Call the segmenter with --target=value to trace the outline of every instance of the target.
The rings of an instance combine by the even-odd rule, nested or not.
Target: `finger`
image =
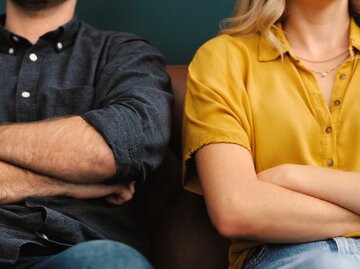
[[[131,200],[133,196],[133,192],[129,189],[123,189],[118,193],[116,194],[121,197],[123,200],[127,201]]]
[[[135,183],[137,182],[133,181],[129,184],[130,190],[132,193],[133,195],[135,192]]]
[[[122,199],[122,197],[118,195],[112,194],[110,195],[105,197],[105,200],[114,205],[120,205],[128,201],[125,201],[127,200]]]

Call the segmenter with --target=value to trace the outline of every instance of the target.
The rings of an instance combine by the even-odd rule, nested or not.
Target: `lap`
[[[273,269],[278,268],[285,269],[330,268],[345,269],[360,268],[360,239],[335,238],[330,240],[306,243],[298,244],[280,244],[266,245],[257,250],[253,256],[244,266],[244,269]]]
[[[304,268],[321,269],[325,268],[328,269],[356,269],[360,267],[360,261],[358,257],[354,256],[335,253],[322,253],[318,255],[312,255],[309,257],[303,257],[292,262],[286,265],[279,267],[279,269],[306,269]]]
[[[61,269],[65,268],[70,269],[80,269],[84,268],[89,269],[95,269],[99,268],[110,269],[150,269],[152,268],[148,261],[136,250],[124,244],[117,242],[106,240],[98,240],[94,241],[90,241],[79,244],[69,248],[57,254],[49,256],[38,256],[32,257],[30,256],[20,257],[16,265],[8,268],[15,269]]]

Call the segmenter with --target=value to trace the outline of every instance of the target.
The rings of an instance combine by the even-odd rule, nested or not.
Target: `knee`
[[[144,256],[134,249],[124,244],[117,242],[106,240],[96,240],[82,243],[70,248],[61,254],[63,260],[68,265],[62,268],[77,268],[75,269],[88,268],[121,269],[151,269],[151,266]]]

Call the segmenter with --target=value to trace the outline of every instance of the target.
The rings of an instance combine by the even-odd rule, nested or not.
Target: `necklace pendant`
[[[321,75],[321,77],[326,77],[326,76],[328,72],[322,72]]]

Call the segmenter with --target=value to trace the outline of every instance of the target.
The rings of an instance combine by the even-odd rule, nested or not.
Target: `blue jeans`
[[[276,244],[266,245],[258,249],[252,257],[246,263],[243,268],[246,269],[322,269],[356,269],[360,268],[360,239],[356,239],[339,237],[330,240],[296,244]]]
[[[82,243],[69,248],[67,250],[51,256],[30,256],[20,257],[15,265],[7,267],[5,268],[18,269],[97,269],[152,269],[152,267],[146,259],[136,250],[124,244],[117,242],[105,240],[97,240]]]

